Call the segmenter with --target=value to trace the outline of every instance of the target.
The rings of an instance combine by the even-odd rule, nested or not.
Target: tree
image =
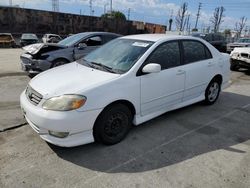
[[[224,32],[225,35],[231,35],[231,30],[229,29],[225,29]]]
[[[185,22],[184,24],[186,14],[187,12],[188,7],[188,3],[184,2],[181,6],[177,13],[177,15],[175,19],[177,29],[180,31],[183,31],[185,27]]]
[[[214,13],[210,20],[212,24],[213,30],[215,33],[219,31],[219,26],[220,28],[221,23],[223,23],[224,19],[223,21],[225,9],[222,5],[221,7],[219,7],[215,8]]]
[[[118,11],[112,11],[112,13],[106,13],[101,16],[103,18],[113,18],[121,20],[124,20],[125,22],[126,18],[126,17],[122,12]]]
[[[235,27],[235,31],[236,31],[238,36],[240,37],[243,30],[246,25],[247,19],[244,15],[243,17],[241,17],[239,22],[236,22]]]

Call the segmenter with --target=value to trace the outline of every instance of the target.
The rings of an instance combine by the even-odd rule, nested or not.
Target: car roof
[[[75,33],[78,34],[85,34],[89,35],[96,34],[100,34],[113,35],[122,36],[122,35],[114,33],[108,32],[84,32],[80,33]]]
[[[192,39],[197,40],[197,37],[187,36],[175,35],[159,34],[140,34],[136,35],[130,35],[122,37],[123,39],[127,39],[142,40],[155,42],[163,40],[167,40],[188,39]]]

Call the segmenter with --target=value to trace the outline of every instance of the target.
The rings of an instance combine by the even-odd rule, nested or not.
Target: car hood
[[[242,47],[240,48],[234,48],[233,52],[244,53],[249,53],[250,55],[250,47]]]
[[[38,43],[30,45],[23,47],[24,52],[25,51],[28,52],[28,53],[33,55],[39,52],[42,48],[56,47],[58,48],[51,48],[51,50],[46,50],[46,52],[54,51],[60,49],[65,48],[67,47],[62,45],[51,43]]]
[[[40,74],[32,79],[29,84],[32,88],[44,96],[44,98],[49,98],[55,96],[66,94],[80,94],[79,92],[90,89],[108,81],[116,78],[120,76],[119,74],[115,74],[95,69],[90,68],[75,62],[69,64],[55,68],[49,70]]]

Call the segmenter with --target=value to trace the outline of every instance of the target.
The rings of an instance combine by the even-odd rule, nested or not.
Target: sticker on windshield
[[[149,44],[150,43],[139,42],[135,42],[131,45],[139,47],[144,47],[144,48],[148,46]]]

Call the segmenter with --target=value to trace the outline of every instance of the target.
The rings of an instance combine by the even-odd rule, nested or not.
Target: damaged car
[[[241,38],[236,42],[227,44],[227,52],[229,53],[233,51],[235,49],[233,48],[246,47],[250,47],[250,38]]]
[[[57,43],[62,40],[61,36],[54,34],[45,34],[42,38],[43,43]]]
[[[236,71],[240,69],[241,68],[245,68],[250,69],[250,47],[244,47],[240,48],[233,48],[235,49],[231,52],[230,56],[231,58],[231,69],[232,71]]]
[[[56,44],[50,43],[41,43],[27,46],[23,48],[25,52],[20,57],[22,70],[27,72],[30,77],[32,77],[37,74],[48,69],[62,65],[72,62],[81,58],[100,46],[116,38],[122,36],[117,34],[105,32],[85,32],[83,33],[75,34],[63,40]]]

